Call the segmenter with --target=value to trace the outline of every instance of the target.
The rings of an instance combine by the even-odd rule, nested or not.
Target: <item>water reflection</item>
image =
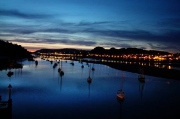
[[[144,67],[143,66],[139,68],[139,72],[138,79],[140,82],[145,83],[145,78]]]
[[[14,70],[15,74],[14,72],[15,76],[15,77],[22,76],[22,69],[24,68],[15,68],[15,72]]]
[[[141,100],[143,96],[143,93],[145,82],[143,82],[139,81],[139,89]]]
[[[94,66],[94,62],[92,65],[92,71],[96,70],[95,69]]]
[[[119,115],[119,119],[122,119],[123,117],[122,113],[123,115],[123,101],[125,100],[119,100],[117,97],[117,100],[120,105],[119,109],[120,107]]]
[[[35,61],[35,65],[37,66],[38,65],[38,61],[36,59]]]
[[[123,102],[125,97],[124,90],[123,91],[124,79],[124,72],[122,70],[121,83],[120,90],[117,91],[117,99],[121,102]]]
[[[62,89],[62,77],[64,76],[59,75],[60,83],[60,93]]]
[[[88,82],[88,97],[90,97],[90,86],[92,82]]]
[[[81,76],[83,76],[84,64],[83,67],[81,71]]]
[[[121,74],[121,83],[120,90],[118,90],[117,95],[117,100],[120,105],[119,119],[122,119],[122,107],[125,97],[123,86],[124,86],[124,71],[122,71]]]
[[[89,75],[87,79],[88,84],[88,88],[89,94],[88,92],[88,97],[90,97],[90,85],[92,82],[92,78],[90,77],[91,69],[91,65],[89,68]]]

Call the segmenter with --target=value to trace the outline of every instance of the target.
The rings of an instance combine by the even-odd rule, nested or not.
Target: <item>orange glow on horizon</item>
[[[73,45],[59,44],[53,44],[39,43],[26,43],[18,42],[14,42],[12,43],[20,45],[26,49],[28,50],[26,51],[33,52],[34,52],[41,49],[58,49],[69,48],[80,49],[87,50],[92,49],[97,46],[90,46],[80,45],[82,46],[78,45]]]

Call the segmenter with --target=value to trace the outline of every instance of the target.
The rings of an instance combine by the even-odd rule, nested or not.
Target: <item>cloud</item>
[[[35,29],[24,29],[24,31],[21,27],[21,29],[10,29],[2,30],[2,31],[10,33],[19,34],[31,34],[39,31]]]
[[[91,33],[97,35],[113,37],[120,38],[124,38],[131,39],[137,41],[145,41],[145,42],[149,41],[170,42],[175,42],[180,44],[180,39],[179,41],[180,35],[180,30],[168,30],[167,32],[160,34],[156,34],[148,31],[142,30],[130,30],[132,31],[124,30],[97,30],[93,28],[88,28],[90,29],[84,29],[84,31],[82,32]]]
[[[50,29],[42,28],[41,29],[35,28],[30,28],[25,26],[23,27],[19,28],[21,27],[19,27],[11,29],[12,28],[1,30],[2,31],[10,33],[23,34],[31,34],[40,32],[49,33],[66,33],[70,34],[75,33],[75,31],[68,29],[63,29],[57,28],[59,29],[55,28]]]
[[[88,29],[84,29],[82,32],[88,33],[92,33],[97,35],[108,36],[112,37],[125,38],[140,39],[147,38],[151,37],[152,39],[153,35],[151,33],[146,31],[140,30],[129,31],[125,30],[99,30],[92,28],[86,28]]]
[[[43,32],[49,32],[62,33],[70,33],[68,34],[76,33],[78,31],[74,31],[70,29],[66,29],[58,28],[54,28],[50,29],[45,29],[40,31]]]
[[[162,44],[164,45],[160,44],[147,43],[150,47],[152,49],[157,50],[166,51],[175,52],[180,51],[180,46],[176,44]]]
[[[66,26],[61,27],[60,25],[55,27],[36,27],[35,25],[32,27],[30,27],[26,25],[17,25],[11,26],[14,28],[4,26],[5,28],[0,30],[8,33],[27,34],[37,33],[39,32],[44,33],[48,33],[75,34],[81,34],[81,33],[89,35],[98,37],[99,36],[104,37],[104,39],[108,37],[109,39],[111,38],[112,40],[117,39],[119,39],[115,41],[118,41],[123,38],[124,39],[130,39],[135,41],[154,42],[173,42],[180,45],[180,30],[176,30],[167,29],[162,32],[164,33],[159,33],[159,34],[152,32],[144,30],[115,30],[102,28],[96,29],[96,27],[93,27],[90,25],[95,24],[105,24],[109,22],[104,21],[100,22],[96,22],[92,23],[88,22],[89,23],[83,23],[83,26],[86,26],[84,27],[79,27],[74,24],[68,24],[66,23],[67,26],[65,27]],[[82,23],[78,23],[81,24],[82,26]],[[89,27],[90,26],[92,27]]]
[[[91,41],[79,40],[64,39],[34,39],[28,38],[30,39],[14,39],[13,42],[28,43],[38,43],[53,44],[59,44],[74,45],[81,45],[88,46],[92,46],[96,45],[96,42]]]
[[[109,23],[113,23],[109,21],[93,22],[82,21],[78,23],[77,22],[76,26],[86,26],[87,28],[87,26],[100,25],[104,25]]]
[[[0,36],[4,37],[15,36],[17,35],[11,34],[6,34],[0,33]]]
[[[172,18],[161,19],[154,25],[165,28],[167,27],[169,30],[171,28],[176,29],[180,29],[180,24],[179,20],[180,22],[180,17],[176,17]]]
[[[70,40],[66,39],[62,39],[58,42],[65,44],[72,45],[79,45],[92,46],[96,45],[96,42],[91,41],[77,40]]]
[[[163,33],[159,34],[155,33],[157,34],[148,31],[142,30],[118,30],[104,29],[86,28],[78,28],[78,27],[75,29],[67,27],[57,28],[50,28],[46,27],[42,28],[33,27],[23,26],[24,25],[21,26],[13,27],[13,29],[10,28],[6,29],[2,29],[1,31],[9,33],[18,34],[25,34],[29,35],[35,33],[36,33],[37,36],[38,33],[57,33],[64,35],[62,34],[70,35],[69,38],[72,34],[76,35],[73,39],[76,39],[79,43],[81,46],[81,44],[85,44],[85,42],[79,42],[78,37],[76,37],[80,34],[81,34],[80,37],[83,33],[85,35],[86,33],[86,39],[92,39],[93,36],[93,39],[96,40],[104,40],[104,42],[110,43],[107,41],[110,41],[115,44],[113,44],[109,43],[113,46],[113,45],[118,46],[118,42],[124,41],[125,42],[137,41],[138,42],[149,42],[164,43],[168,45],[168,43],[173,43],[177,45],[180,45],[180,30],[174,30],[168,29]],[[73,45],[73,41],[69,42],[65,40],[62,42]],[[88,45],[91,45],[91,42],[87,42]],[[53,38],[53,34],[52,34],[52,38]],[[95,35],[96,37],[95,39],[94,37]],[[92,37],[88,37],[91,36],[92,36]],[[101,39],[96,39],[99,38]]]
[[[41,14],[35,14],[27,13],[23,13],[17,10],[4,10],[0,9],[0,16],[4,16],[15,17],[20,18],[31,19],[35,19],[48,18],[53,17],[51,15]]]
[[[164,34],[164,35],[163,39],[168,40],[172,41],[170,42],[180,43],[180,30],[170,30],[168,31]],[[179,43],[179,45],[180,45],[180,44]]]
[[[114,25],[115,25],[116,22],[105,21],[97,22],[88,22],[82,21],[78,23],[74,23],[59,21],[61,22],[55,22],[49,21],[47,27],[47,25],[39,25],[39,23],[31,25],[31,24],[22,25],[16,24],[9,24],[5,22],[7,24],[0,24],[0,36],[6,36],[6,34],[12,35],[13,36],[17,36],[20,34],[24,35],[20,38],[26,37],[27,39],[22,42],[28,42],[41,43],[46,42],[50,44],[61,43],[69,45],[75,45],[94,46],[97,44],[101,44],[108,47],[133,47],[146,49],[141,45],[144,44],[147,46],[147,43],[154,43],[158,45],[152,45],[148,44],[149,47],[156,49],[175,49],[180,50],[179,45],[180,47],[180,30],[177,28],[172,30],[171,27],[167,27],[166,29],[160,31],[163,31],[159,33],[152,32],[154,31],[150,31],[139,29],[133,29],[129,30],[118,28],[120,29],[114,29],[109,26]],[[138,46],[132,43],[134,43],[135,42],[141,42],[142,44]],[[98,28],[97,25],[102,25]],[[26,40],[30,38],[32,40]],[[178,21],[176,20],[174,19],[174,21]],[[164,47],[163,45],[159,44],[164,44]],[[49,25],[51,23],[53,24]],[[160,28],[160,23],[159,26]],[[32,39],[37,39],[35,40]],[[94,40],[92,41],[89,40]]]
[[[155,44],[151,43],[147,43],[151,48],[152,49],[162,49],[166,47],[163,45]]]

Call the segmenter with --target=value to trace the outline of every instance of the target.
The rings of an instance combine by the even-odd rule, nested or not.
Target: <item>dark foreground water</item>
[[[34,62],[23,61],[24,66],[22,70],[18,69],[11,69],[14,71],[14,75],[10,79],[7,75],[8,70],[4,70],[0,71],[0,93],[2,96],[2,100],[8,100],[8,91],[7,87],[10,83],[12,86],[12,119],[163,119],[167,118],[172,119],[180,118],[180,81],[149,76],[146,76],[146,80],[144,84],[139,82],[137,78],[138,74],[123,71],[124,75],[124,82],[122,88],[122,71],[120,70],[113,69],[105,65],[95,64],[95,71],[91,71],[90,75],[92,79],[92,83],[90,85],[86,82],[89,74],[89,68],[84,62],[84,67],[82,70],[80,62],[74,62],[74,66],[70,65],[71,61],[63,62],[62,68],[65,74],[63,77],[60,77],[57,70],[59,66],[53,69],[53,64],[44,60],[38,59],[38,64],[36,67]],[[125,95],[125,100],[121,103],[116,99],[116,91],[120,89],[123,88]]]

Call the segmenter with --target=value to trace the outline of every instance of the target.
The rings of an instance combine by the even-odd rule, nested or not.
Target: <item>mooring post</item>
[[[12,104],[11,93],[11,88],[12,88],[11,84],[9,84],[8,89],[8,93],[9,97],[8,102],[8,108],[11,115],[12,108]]]

